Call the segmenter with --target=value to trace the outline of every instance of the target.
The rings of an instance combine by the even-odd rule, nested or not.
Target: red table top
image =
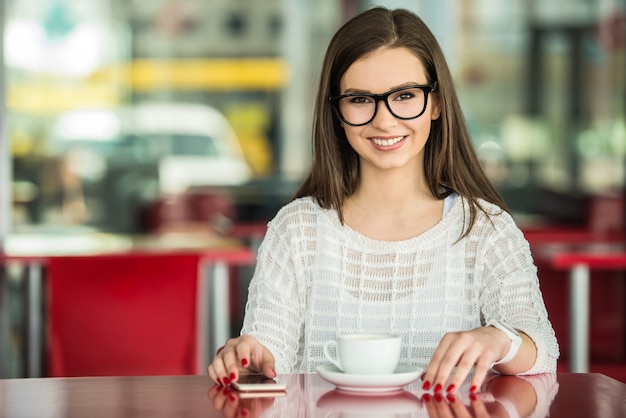
[[[612,252],[600,253],[580,251],[581,252],[566,252],[557,254],[553,257],[552,264],[556,269],[569,269],[576,266],[581,265],[587,266],[591,269],[601,270],[614,269],[626,269],[626,251],[620,252]]]
[[[110,377],[23,379],[0,380],[0,417],[48,417],[65,416],[118,417],[125,416],[157,418],[177,416],[210,418],[215,417],[337,417],[341,416],[474,417],[482,409],[490,416],[506,416],[513,407],[520,416],[579,417],[601,417],[608,418],[626,416],[626,384],[600,374],[579,374],[560,373],[523,377],[493,375],[484,385],[476,400],[470,400],[466,383],[460,387],[455,398],[438,397],[422,392],[420,380],[406,386],[402,390],[383,395],[364,396],[340,391],[316,374],[278,376],[288,385],[287,395],[274,398],[241,399],[237,393],[214,385],[208,376]]]
[[[531,245],[532,253],[536,259],[547,260],[555,269],[570,269],[579,265],[583,265],[595,270],[617,270],[626,268],[626,243],[622,242],[548,242]]]
[[[49,246],[39,251],[34,244],[32,250],[0,253],[0,261],[19,261],[31,263],[44,263],[51,257],[104,257],[115,258],[160,257],[192,255],[200,255],[203,262],[214,262],[218,261],[230,264],[252,264],[256,258],[254,250],[237,239],[197,234],[173,234],[169,236],[158,236],[122,237],[118,239],[114,236],[110,241],[103,239],[100,245],[97,237],[88,242],[88,248],[71,248],[66,251]]]

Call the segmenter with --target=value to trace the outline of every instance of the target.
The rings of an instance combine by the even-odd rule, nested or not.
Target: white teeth
[[[383,146],[390,146],[395,144],[402,140],[405,137],[401,136],[396,138],[388,139],[372,138],[372,140],[376,145]]]

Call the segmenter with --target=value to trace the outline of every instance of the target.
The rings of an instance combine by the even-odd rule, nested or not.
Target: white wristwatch
[[[518,352],[522,342],[522,339],[519,333],[513,328],[502,322],[498,320],[491,320],[487,325],[498,329],[505,333],[511,340],[511,344],[509,350],[505,356],[501,359],[495,362],[494,365],[503,364],[508,362],[512,360]]]

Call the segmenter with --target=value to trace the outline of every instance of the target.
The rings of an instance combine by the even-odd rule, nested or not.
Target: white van
[[[252,170],[245,160],[238,140],[230,124],[223,114],[213,107],[195,103],[167,102],[148,102],[121,109],[77,109],[62,114],[54,123],[49,144],[53,153],[65,153],[73,149],[80,149],[78,161],[73,164],[80,177],[93,179],[106,174],[107,164],[119,164],[128,161],[130,171],[133,164],[156,164],[158,173],[158,182],[161,193],[179,193],[193,186],[234,186],[243,184],[252,179]]]

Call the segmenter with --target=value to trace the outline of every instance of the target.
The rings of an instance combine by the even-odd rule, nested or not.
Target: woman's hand
[[[425,391],[432,388],[436,394],[444,390],[449,393],[453,393],[462,383],[475,366],[469,392],[475,392],[482,384],[488,372],[494,363],[505,356],[509,349],[511,342],[504,332],[490,326],[486,326],[469,331],[453,332],[445,334],[437,348],[423,377]],[[514,362],[519,364],[517,358],[520,353],[530,354],[534,345],[526,335],[522,334],[522,346]],[[499,366],[499,370],[508,373],[514,372],[509,364]],[[531,367],[532,363],[525,367],[528,362],[524,360],[519,372],[524,371]]]
[[[276,377],[275,364],[275,360],[272,354],[268,349],[252,336],[246,335],[240,337],[229,339],[223,347],[218,350],[215,357],[208,368],[208,372],[211,378],[220,385],[227,386],[232,382],[237,380],[241,374],[261,373],[270,378]]]

